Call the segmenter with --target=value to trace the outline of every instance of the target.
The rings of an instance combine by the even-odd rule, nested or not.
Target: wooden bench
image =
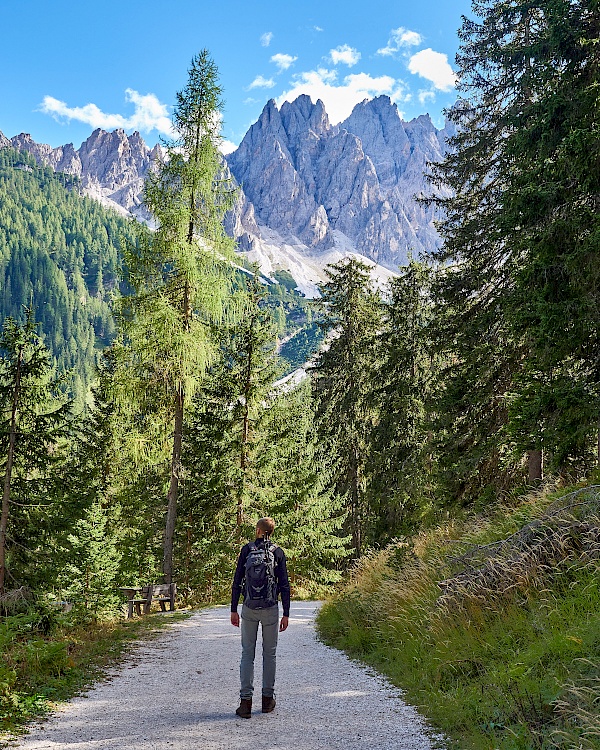
[[[128,619],[133,616],[134,606],[138,616],[142,615],[142,604],[143,606],[143,614],[149,614],[153,600],[159,602],[162,611],[166,612],[166,603],[168,602],[170,611],[175,611],[176,583],[169,584],[157,584],[135,587],[122,587],[121,589],[127,595],[128,603]]]

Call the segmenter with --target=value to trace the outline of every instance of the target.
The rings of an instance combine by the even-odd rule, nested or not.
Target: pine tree
[[[432,449],[427,410],[432,404],[438,364],[432,345],[432,330],[431,268],[412,259],[389,284],[383,307],[383,325],[379,336],[376,399],[379,418],[374,430],[369,489],[370,503],[376,511],[375,536],[380,543],[414,530],[426,505],[432,502],[431,484],[433,480]]]
[[[163,569],[165,581],[171,583],[173,575],[173,543],[176,523],[179,480],[182,473],[182,433],[186,408],[207,368],[217,354],[211,326],[223,318],[230,288],[230,275],[223,260],[232,254],[232,243],[225,233],[222,222],[233,196],[229,181],[224,178],[219,148],[221,94],[216,66],[204,49],[192,61],[186,87],[179,93],[173,119],[176,139],[168,144],[166,157],[148,177],[145,188],[145,202],[158,226],[153,234],[140,232],[137,243],[125,248],[126,278],[133,291],[121,302],[121,324],[130,346],[130,360],[126,365],[138,380],[138,391],[163,391],[165,415],[173,426],[169,483],[164,540]]]
[[[310,381],[307,379],[292,390],[279,393],[268,408],[263,440],[263,485],[272,489],[262,511],[276,520],[276,542],[285,549],[290,573],[290,579],[295,591],[301,590],[312,595],[323,591],[327,586],[340,580],[345,559],[349,556],[351,539],[343,530],[348,514],[343,497],[335,493],[332,486],[332,469],[326,445],[320,442],[314,421],[315,410],[312,398]]]
[[[587,353],[594,350],[597,327],[597,277],[594,260],[597,212],[594,207],[598,169],[589,161],[597,158],[589,134],[597,130],[597,13],[589,2],[550,1],[533,4],[517,0],[476,0],[473,5],[478,21],[465,20],[460,34],[459,89],[465,94],[449,114],[459,128],[446,161],[433,169],[435,181],[451,188],[451,197],[434,199],[446,215],[440,225],[445,244],[436,257],[446,266],[439,278],[441,337],[450,343],[445,393],[442,397],[448,473],[454,475],[454,491],[460,495],[471,482],[497,484],[512,471],[511,451],[529,454],[529,479],[541,478],[541,449],[549,449],[562,467],[570,454],[576,456],[598,417],[597,379]],[[574,377],[580,379],[570,399],[564,399],[565,384]]]
[[[57,448],[68,433],[68,422],[71,404],[57,399],[60,380],[52,379],[48,352],[40,339],[32,311],[28,309],[25,323],[19,326],[11,317],[5,320],[0,341],[0,350],[3,354],[0,364],[0,404],[3,416],[0,437],[3,484],[2,509],[0,519],[0,594],[4,593],[9,567],[7,553],[18,544],[26,553],[33,539],[22,538],[31,514],[35,514],[40,505],[50,506],[47,486],[53,482],[52,472],[63,458]],[[11,507],[16,501],[21,523],[11,531]]]
[[[219,439],[222,462],[220,471],[221,477],[226,477],[223,502],[231,511],[235,520],[235,536],[237,542],[253,523],[258,500],[258,488],[262,485],[257,475],[259,468],[256,455],[266,407],[275,381],[281,372],[281,366],[275,352],[276,331],[271,312],[266,303],[267,293],[257,269],[246,279],[243,299],[240,303],[243,313],[235,323],[222,329],[220,360],[212,370],[198,398],[196,420],[197,435],[190,433],[190,441],[203,440],[202,435],[216,423],[223,432]]]
[[[75,521],[67,540],[70,548],[59,574],[58,583],[67,598],[82,605],[96,615],[113,613],[118,610],[120,601],[116,588],[121,558],[119,547],[120,536],[118,529],[123,520],[120,507],[114,504],[109,508],[105,508],[99,500],[95,500],[86,510],[83,517]]]
[[[180,555],[185,561],[185,584],[190,593],[195,589],[206,599],[214,601],[228,592],[241,538],[252,533],[258,516],[273,515],[277,523],[277,542],[286,549],[295,585],[305,591],[314,591],[314,576],[323,586],[338,579],[340,563],[347,555],[347,540],[341,530],[347,514],[340,499],[332,492],[328,456],[318,443],[308,381],[298,390],[277,382],[282,368],[275,353],[276,329],[264,285],[256,268],[254,275],[245,279],[244,315],[234,324],[222,330],[221,359],[213,365],[195,399],[195,408],[184,433],[187,468],[183,501],[183,533],[179,535]]]
[[[369,460],[373,426],[376,416],[373,402],[375,342],[381,323],[380,299],[372,287],[369,266],[353,257],[327,267],[328,280],[321,287],[324,316],[321,326],[326,336],[326,345],[320,352],[316,360],[313,377],[315,398],[317,405],[317,423],[320,437],[328,446],[333,458],[335,490],[346,499],[349,510],[348,522],[356,555],[360,555],[365,535],[372,520],[367,500],[367,468]]]

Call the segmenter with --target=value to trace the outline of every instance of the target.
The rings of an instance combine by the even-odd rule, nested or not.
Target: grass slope
[[[569,492],[545,493],[526,498],[515,507],[502,507],[481,517],[455,521],[361,559],[347,588],[321,610],[318,625],[323,639],[376,667],[406,692],[406,697],[450,737],[449,747],[466,749],[600,748],[600,487],[593,486]]]

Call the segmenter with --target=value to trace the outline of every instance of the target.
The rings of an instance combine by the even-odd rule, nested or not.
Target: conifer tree
[[[120,507],[114,504],[110,507],[105,507],[97,498],[86,510],[82,518],[75,520],[67,539],[70,548],[65,561],[59,572],[58,583],[69,600],[80,603],[96,615],[113,613],[118,610],[120,601],[116,587],[118,579],[121,556],[119,548],[120,536],[118,530],[123,521]]]
[[[313,378],[317,412],[317,423],[320,436],[331,452],[334,465],[334,480],[337,492],[345,497],[349,511],[348,521],[354,549],[358,556],[362,551],[365,533],[372,519],[367,502],[367,468],[369,460],[373,426],[376,416],[373,399],[374,381],[374,355],[376,339],[381,323],[380,296],[372,289],[369,265],[351,257],[327,268],[328,279],[321,287],[324,316],[321,326],[326,336],[326,345],[320,352],[316,360]]]
[[[50,507],[48,488],[53,480],[52,473],[63,458],[56,446],[68,435],[68,420],[71,404],[57,399],[60,380],[52,379],[48,352],[38,333],[32,310],[27,310],[25,324],[19,325],[11,317],[5,320],[0,340],[0,406],[3,416],[0,425],[1,464],[3,480],[2,508],[0,518],[0,594],[4,593],[9,568],[7,553],[18,544],[21,556],[29,549],[32,539],[28,539],[26,531],[31,514],[38,518],[40,505]],[[16,497],[19,523],[11,523],[11,507]]]
[[[273,517],[277,524],[277,543],[285,549],[292,584],[296,590],[301,589],[312,594],[340,580],[345,559],[350,555],[351,536],[344,534],[344,527],[348,514],[343,497],[333,492],[332,469],[327,447],[320,442],[315,425],[315,412],[309,379],[290,390],[279,393],[273,400],[268,410],[263,439],[263,486],[272,491],[265,495],[264,512]]]
[[[236,541],[240,540],[245,525],[253,524],[260,481],[256,475],[259,468],[256,455],[266,407],[274,383],[281,372],[281,367],[275,352],[276,332],[270,309],[266,305],[266,292],[256,267],[252,276],[245,279],[245,290],[241,307],[243,313],[235,323],[222,329],[220,360],[216,364],[198,397],[197,426],[201,433],[216,421],[222,431],[220,451],[224,460],[221,470],[222,477],[227,476],[225,493],[230,497],[223,500],[233,513]]]
[[[379,337],[375,396],[379,417],[373,433],[373,454],[371,459],[369,493],[375,513],[375,535],[379,543],[414,530],[425,505],[431,501],[431,485],[433,480],[432,449],[427,409],[431,408],[438,364],[432,345],[432,330],[431,268],[412,259],[408,265],[400,269],[400,275],[390,281],[383,305],[383,323]]]
[[[242,536],[253,533],[256,518],[273,514],[277,523],[277,541],[285,548],[296,585],[308,592],[312,575],[324,585],[338,579],[340,563],[347,555],[347,540],[341,530],[347,514],[342,500],[332,493],[328,456],[318,443],[308,382],[299,388],[277,382],[282,368],[275,353],[276,329],[264,286],[256,268],[253,276],[245,279],[244,315],[234,324],[222,330],[221,360],[213,365],[195,399],[195,406],[184,434],[188,469],[183,504],[183,534],[179,535],[180,554],[184,559],[186,588],[199,590],[209,600],[217,599],[230,589],[233,568]]]
[[[121,302],[121,324],[130,346],[130,360],[125,365],[137,380],[139,393],[149,388],[164,395],[164,412],[172,427],[170,470],[164,538],[163,570],[165,582],[171,582],[173,575],[173,543],[176,523],[179,480],[182,473],[182,433],[186,408],[207,368],[216,356],[216,347],[212,333],[213,324],[223,319],[229,295],[230,275],[223,260],[232,254],[232,242],[225,233],[222,221],[233,197],[231,184],[223,175],[222,161],[219,153],[221,93],[216,66],[204,49],[192,61],[186,87],[178,94],[173,119],[175,139],[167,145],[166,156],[149,175],[145,188],[145,203],[158,225],[154,234],[140,232],[137,243],[125,247],[126,278],[133,291]]]
[[[464,94],[449,114],[459,128],[446,162],[433,168],[434,180],[451,188],[449,197],[433,199],[445,210],[441,228],[445,246],[435,257],[446,266],[439,278],[441,337],[451,344],[441,414],[445,416],[447,466],[456,479],[454,490],[460,494],[471,481],[498,483],[510,468],[509,451],[529,454],[529,479],[541,478],[541,450],[549,448],[560,466],[580,451],[598,415],[597,376],[586,352],[594,351],[597,327],[597,274],[593,271],[597,229],[595,152],[588,135],[597,129],[597,11],[590,2],[546,1],[533,4],[518,0],[475,0],[473,8],[478,20],[465,20],[460,33],[459,88]],[[578,381],[570,399],[564,397],[566,383],[574,378]]]

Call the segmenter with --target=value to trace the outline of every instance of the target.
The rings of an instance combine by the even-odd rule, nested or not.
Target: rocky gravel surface
[[[73,700],[47,721],[36,726],[13,746],[22,750],[115,750],[123,748],[162,750],[421,750],[443,747],[440,738],[435,736],[414,709],[403,702],[396,688],[339,652],[318,642],[314,629],[315,603],[293,602],[289,629],[280,636],[278,652],[277,707],[272,714],[260,714],[260,640],[257,646],[256,679],[258,711],[249,720],[236,717],[234,711],[238,704],[240,643],[238,630],[230,625],[227,607],[210,608],[172,625],[154,641],[140,645],[129,659],[87,694]]]

